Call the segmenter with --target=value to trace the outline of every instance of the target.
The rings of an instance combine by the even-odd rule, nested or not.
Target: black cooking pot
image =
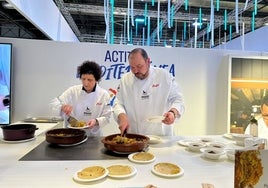
[[[13,125],[9,125],[1,127],[3,132],[3,136],[4,140],[11,141],[15,141],[29,139],[34,137],[35,132],[38,128],[33,124],[15,124]]]
[[[86,131],[82,129],[63,128],[58,128],[56,129],[52,129],[47,131],[46,134],[46,140],[48,143],[55,144],[67,145],[74,144],[78,143],[84,140],[86,136]]]

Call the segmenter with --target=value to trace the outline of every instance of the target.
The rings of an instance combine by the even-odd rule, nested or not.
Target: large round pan
[[[9,141],[13,141],[24,140],[29,139],[34,137],[35,133],[35,132],[38,128],[33,124],[12,124],[14,125],[9,125],[1,127],[3,132],[3,139]]]
[[[149,137],[143,135],[137,134],[126,134],[126,137],[129,138],[133,138],[137,141],[133,143],[126,143],[114,142],[113,139],[114,138],[118,136],[120,136],[120,134],[112,134],[114,135],[110,135],[102,139],[102,142],[107,149],[112,151],[126,153],[136,152],[144,150],[148,145],[149,139]]]
[[[84,140],[86,136],[86,131],[82,129],[61,128],[60,128],[56,129],[52,129],[46,132],[46,141],[52,144],[69,145],[78,143]]]

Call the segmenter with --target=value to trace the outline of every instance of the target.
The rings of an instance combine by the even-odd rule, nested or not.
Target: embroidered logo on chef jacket
[[[88,106],[84,112],[84,116],[85,115],[89,116],[92,115],[92,113],[89,107]]]
[[[149,99],[149,94],[145,91],[143,89],[141,98],[142,100]]]

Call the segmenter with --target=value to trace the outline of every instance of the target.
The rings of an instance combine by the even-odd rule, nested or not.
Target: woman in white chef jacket
[[[173,124],[176,118],[180,118],[184,111],[184,104],[181,92],[173,76],[164,69],[150,66],[150,59],[144,49],[140,48],[136,48],[130,52],[128,59],[131,71],[132,72],[127,73],[121,78],[117,93],[115,102],[113,107],[115,119],[118,123],[122,134],[125,130],[129,133],[133,133],[153,135],[173,135]],[[152,122],[148,122],[147,119],[154,116],[163,116],[163,120],[158,123]]]
[[[77,120],[86,122],[89,129],[88,134],[92,134],[88,136],[101,136],[102,134],[101,127],[108,124],[110,116],[112,111],[109,103],[110,99],[109,92],[99,86],[98,83],[100,81],[102,73],[100,66],[96,63],[92,61],[85,61],[78,67],[77,72],[82,84],[73,86],[69,88],[65,91],[58,97],[54,99],[51,104],[54,112],[57,111],[60,115],[64,117],[64,122],[65,126],[68,126],[68,122],[65,120],[70,116],[74,116]]]

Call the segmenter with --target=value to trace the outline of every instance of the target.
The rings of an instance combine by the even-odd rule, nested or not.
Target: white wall
[[[27,117],[46,116],[50,116],[48,105],[51,99],[63,92],[66,88],[74,84],[81,83],[75,77],[77,65],[81,64],[85,60],[93,60],[103,65],[111,66],[114,62],[104,61],[106,52],[119,51],[130,51],[134,46],[109,45],[103,44],[61,42],[18,39],[0,38],[0,42],[9,42],[13,43],[13,102],[13,122],[21,120]],[[229,55],[249,56],[256,55],[262,55],[256,52],[246,52],[200,49],[178,48],[149,47],[145,47],[155,65],[166,64],[174,64],[176,68],[176,78],[182,89],[184,96],[186,108],[186,112],[182,118],[177,124],[177,134],[182,135],[221,134],[227,132],[228,122],[228,103]],[[107,89],[111,87],[116,88],[119,80],[115,79],[109,80],[102,79],[100,84]],[[113,120],[112,125],[106,127],[106,131],[111,132],[119,132]],[[123,60],[121,63],[127,65],[128,63]]]

